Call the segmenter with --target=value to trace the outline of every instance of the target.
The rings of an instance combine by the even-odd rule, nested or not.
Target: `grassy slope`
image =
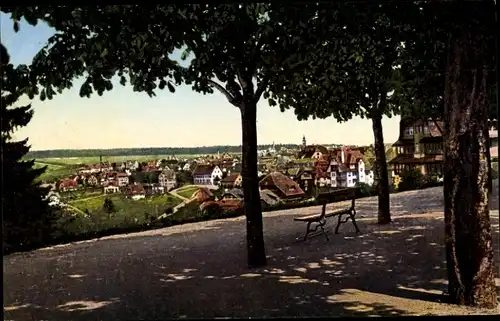
[[[191,198],[193,194],[198,188],[196,187],[187,187],[189,188],[182,189],[179,191],[177,191],[177,194],[186,198]]]
[[[88,209],[90,212],[102,210],[105,197],[111,199],[116,207],[117,211],[133,211],[154,212],[158,210],[162,210],[167,207],[172,206],[172,207],[181,203],[181,200],[173,195],[167,194],[151,197],[139,200],[128,199],[121,195],[103,194],[96,197],[91,197],[69,201],[70,204],[82,210]]]

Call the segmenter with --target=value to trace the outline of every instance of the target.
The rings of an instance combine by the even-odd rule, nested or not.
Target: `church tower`
[[[306,142],[306,138],[304,134],[303,136],[302,141],[302,149],[305,149],[307,144]]]

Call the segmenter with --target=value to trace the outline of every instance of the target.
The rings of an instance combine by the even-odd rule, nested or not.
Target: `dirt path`
[[[391,206],[394,222],[387,226],[376,226],[376,197],[358,201],[359,226],[363,233],[357,235],[351,225],[343,225],[339,235],[332,234],[329,242],[320,236],[304,243],[296,243],[294,238],[303,234],[305,226],[291,220],[295,216],[319,211],[318,207],[264,213],[264,226],[269,264],[265,269],[248,270],[246,266],[245,223],[243,217],[181,225],[163,229],[82,242],[4,257],[4,305],[5,319],[24,320],[42,319],[57,320],[97,320],[236,317],[319,316],[352,316],[443,315],[487,313],[494,314],[499,311],[475,311],[442,303],[446,282],[446,271],[443,241],[442,187],[391,195]],[[495,246],[498,250],[498,200],[494,199],[492,213]],[[335,225],[329,224],[330,232]]]

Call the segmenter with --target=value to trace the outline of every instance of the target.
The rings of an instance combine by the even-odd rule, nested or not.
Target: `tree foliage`
[[[194,90],[206,94],[216,90],[222,93],[230,103],[240,109],[242,121],[242,170],[245,212],[247,219],[247,243],[250,266],[261,266],[266,264],[262,227],[262,215],[259,199],[257,168],[257,103],[264,92],[268,96],[275,90],[278,97],[289,91],[283,88],[292,84],[281,82],[287,75],[296,79],[292,74],[304,71],[295,69],[295,63],[300,57],[291,55],[310,34],[306,24],[296,22],[306,20],[312,12],[301,7],[253,3],[249,4],[188,4],[147,6],[139,5],[83,7],[57,6],[17,7],[2,7],[2,11],[11,13],[15,26],[23,16],[30,24],[36,24],[38,20],[44,21],[57,31],[33,60],[30,78],[32,86],[29,95],[50,99],[56,94],[72,86],[75,79],[81,76],[84,80],[79,95],[89,97],[94,91],[101,95],[107,90],[113,90],[112,78],[118,75],[123,86],[129,80],[134,90],[154,95],[156,91],[166,88],[173,93],[176,85],[183,83],[191,85]],[[172,58],[173,50],[183,50],[184,65]]]
[[[362,4],[337,2],[309,6],[315,13],[307,22],[311,35],[299,49],[299,55],[305,55],[304,61],[298,60],[296,64],[305,71],[294,75],[302,79],[285,76],[282,82],[287,85],[282,87],[284,91],[274,91],[271,100],[275,99],[283,111],[288,107],[293,107],[299,120],[332,117],[341,122],[349,120],[356,116],[372,119],[375,153],[375,176],[379,193],[379,223],[387,223],[391,221],[389,209],[389,186],[381,120],[383,115],[390,116],[399,109],[389,101],[388,96],[394,90],[397,72],[395,70],[399,61],[400,53],[403,48],[399,24],[395,23],[392,18],[402,7],[398,4]]]
[[[48,205],[47,195],[48,190],[40,187],[34,180],[45,171],[46,167],[34,169],[34,161],[21,161],[30,148],[27,144],[27,139],[20,141],[13,141],[12,134],[17,128],[26,126],[32,118],[33,112],[30,105],[15,107],[25,90],[28,69],[25,65],[21,65],[16,68],[11,64],[9,55],[4,45],[0,44],[1,73],[2,77],[1,112],[1,156],[0,164],[2,179],[2,194],[1,198],[3,226],[3,241],[4,251],[8,252],[28,249],[48,243],[54,230],[54,221],[57,216],[57,211]]]
[[[116,210],[115,206],[113,202],[110,198],[105,198],[104,200],[103,207],[104,211],[109,214],[116,212]]]
[[[481,14],[486,10],[484,6],[491,6],[491,1],[485,1],[481,5],[475,6],[458,2],[453,4],[446,1],[429,1],[407,4],[405,10],[408,14],[398,22],[402,25],[401,29],[404,35],[404,47],[400,59],[401,66],[398,70],[395,91],[391,98],[392,104],[400,107],[399,114],[415,119],[441,119],[444,112],[444,92],[446,69],[450,47],[450,41],[459,28],[467,27],[458,20],[456,14],[463,10],[467,10],[470,16]],[[488,81],[489,85],[487,102],[489,125],[495,127],[497,117],[496,113],[495,58],[495,45],[493,36],[488,30],[495,30],[495,21],[491,17],[483,21],[484,36],[488,38],[485,42],[485,52],[488,57]]]

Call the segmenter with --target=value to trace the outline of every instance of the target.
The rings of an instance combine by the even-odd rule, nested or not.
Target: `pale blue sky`
[[[105,92],[101,98],[96,94],[89,99],[79,97],[79,85],[50,100],[42,101],[35,99],[31,102],[35,112],[32,120],[28,126],[18,131],[14,136],[19,139],[28,137],[33,150],[52,149],[116,148],[139,147],[184,147],[214,145],[241,145],[241,126],[239,110],[228,103],[224,96],[217,91],[209,96],[192,91],[188,86],[177,87],[174,95],[167,90],[157,93],[156,97],[151,98],[144,93],[133,92],[131,88],[116,85],[111,92]],[[292,110],[281,113],[278,107],[270,107],[265,100],[261,99],[258,111],[258,144],[279,143],[301,143],[302,135],[306,136],[309,144],[317,143],[368,144],[373,142],[371,121],[357,118],[342,124],[338,123],[332,118],[321,120],[298,121]],[[7,47],[13,64],[29,64],[36,53],[53,33],[52,29],[42,23],[34,27],[22,22],[18,34],[13,31],[12,22],[3,12],[0,16],[1,24],[1,41]],[[399,117],[383,119],[385,142],[390,143],[397,139]]]

